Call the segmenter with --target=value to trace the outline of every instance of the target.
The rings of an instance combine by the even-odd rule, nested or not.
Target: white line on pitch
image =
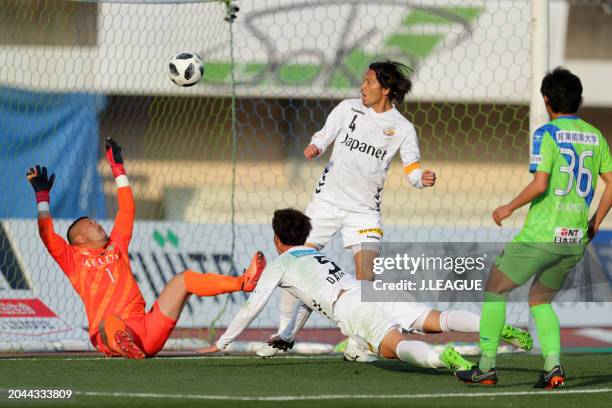
[[[250,401],[287,401],[320,400],[359,399],[418,399],[441,398],[467,398],[490,397],[519,396],[546,395],[546,396],[576,394],[586,394],[605,393],[612,392],[612,388],[602,388],[600,389],[568,390],[542,391],[519,391],[499,392],[428,394],[397,394],[393,395],[375,394],[349,394],[327,395],[299,396],[290,396],[248,397],[216,395],[182,394],[133,393],[111,392],[84,392],[76,391],[75,394],[84,396],[107,397],[118,397],[160,399],[184,399],[207,400]]]
[[[25,356],[23,357],[0,358],[0,362],[3,361],[91,361],[95,360],[104,361],[130,361],[123,358],[107,358],[103,356],[95,357],[58,357],[54,356],[42,357],[29,357]],[[161,356],[154,358],[154,361],[173,360],[190,360],[231,359],[242,359],[249,358],[253,359],[256,357],[252,355],[239,356],[225,355],[220,355],[216,356]],[[289,355],[285,356],[276,356],[273,358],[260,358],[258,359],[270,361],[282,359],[337,359],[342,362],[340,355]],[[147,359],[148,361],[152,359]]]

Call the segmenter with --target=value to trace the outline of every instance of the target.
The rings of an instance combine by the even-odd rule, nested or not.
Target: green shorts
[[[546,247],[549,245],[555,245],[558,249],[558,244],[552,244],[520,243],[512,242],[507,245],[495,259],[495,266],[517,285],[521,286],[533,276],[537,276],[538,281],[548,288],[556,290],[561,288],[568,274],[583,257],[585,247],[582,247],[582,251],[577,251],[574,247],[566,253],[557,253],[548,251]]]

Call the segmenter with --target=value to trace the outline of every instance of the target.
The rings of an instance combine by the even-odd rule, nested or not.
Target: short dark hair
[[[84,216],[82,216],[74,221],[68,228],[66,235],[68,241],[70,245],[73,245],[74,243],[71,238],[70,233],[72,228],[81,220],[89,218],[90,217]]]
[[[542,95],[547,97],[552,111],[556,113],[569,114],[577,112],[582,103],[582,93],[583,89],[580,79],[568,70],[561,67],[557,67],[551,72],[547,73],[542,82],[540,91]]]
[[[377,79],[383,88],[390,89],[389,95],[388,96],[390,100],[398,104],[402,103],[405,95],[411,91],[412,87],[412,83],[409,78],[410,74],[412,73],[412,69],[405,64],[395,61],[386,60],[384,61],[376,62],[369,64],[369,69],[374,71]]]
[[[275,210],[272,222],[273,231],[283,244],[296,246],[305,244],[306,241],[312,229],[310,218],[300,211],[292,208]]]

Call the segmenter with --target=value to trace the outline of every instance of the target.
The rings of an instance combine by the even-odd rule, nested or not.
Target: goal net
[[[57,177],[51,196],[51,209],[59,235],[65,235],[69,222],[83,215],[97,218],[109,232],[116,209],[116,187],[102,155],[102,139],[111,135],[122,147],[137,206],[137,220],[130,250],[133,271],[149,307],[172,276],[187,268],[231,275],[240,274],[255,250],[262,249],[270,261],[276,256],[270,222],[273,210],[285,207],[306,208],[329,155],[309,162],[301,154],[315,131],[321,128],[332,108],[342,99],[359,97],[360,79],[370,62],[384,58],[402,61],[412,67],[413,92],[399,109],[417,128],[423,165],[437,172],[439,179],[434,189],[416,190],[404,182],[401,163],[396,159],[390,169],[381,208],[386,242],[507,242],[522,224],[524,211],[497,229],[489,218],[493,208],[509,200],[528,179],[529,125],[529,2],[458,1],[267,0],[239,2],[234,23],[227,22],[229,3],[216,1],[122,1],[4,0],[0,6],[0,152],[3,171],[0,187],[0,350],[76,349],[88,347],[83,304],[38,238],[34,197],[24,175],[33,164],[46,165]],[[247,297],[240,293],[212,298],[190,298],[170,347],[193,346],[185,339],[213,337],[210,328],[225,328]],[[168,79],[168,60],[179,51],[195,51],[205,60],[204,80],[190,88],[177,87]],[[274,296],[243,339],[261,341],[278,326],[278,295]],[[331,345],[342,337],[325,319],[312,316],[301,338],[305,341]],[[337,235],[324,250],[354,274],[353,260]],[[509,322],[527,326],[527,303],[511,303],[508,312]],[[464,304],[460,307],[478,311],[479,304]],[[431,304],[444,309],[458,307],[452,304]]]

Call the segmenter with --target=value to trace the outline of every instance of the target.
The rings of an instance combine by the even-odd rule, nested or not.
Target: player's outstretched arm
[[[416,188],[421,189],[425,187],[433,187],[437,179],[435,172],[431,170],[422,170],[420,164],[420,152],[418,144],[418,139],[414,127],[408,128],[400,146],[399,152],[402,160],[405,179],[411,185]]]
[[[601,223],[608,213],[612,205],[612,172],[601,173],[600,175],[603,180],[605,184],[605,188],[602,196],[600,200],[596,211],[589,223],[588,235],[589,241],[592,240],[597,233],[599,229]]]
[[[344,119],[344,113],[348,106],[345,100],[334,108],[327,118],[324,127],[314,134],[309,145],[304,149],[304,156],[309,160],[314,159],[322,154],[331,143],[333,143],[342,127]]]
[[[515,210],[534,200],[538,196],[545,192],[548,186],[549,178],[550,174],[542,171],[535,171],[533,180],[523,189],[520,194],[509,203],[501,206],[494,210],[492,216],[494,221],[498,226],[502,226],[502,221],[510,216],[513,212]]]
[[[274,290],[278,285],[283,275],[283,271],[278,264],[273,263],[268,265],[262,274],[258,282],[256,290],[252,292],[249,298],[229,325],[224,333],[213,346],[197,350],[197,352],[204,354],[211,353],[223,350],[243,332],[259,314],[271,296]]]
[[[29,169],[26,174],[26,177],[32,186],[35,193],[38,211],[38,219],[50,217],[50,209],[49,205],[50,201],[50,191],[53,185],[56,176],[53,174],[49,177],[47,173],[47,168],[36,164],[35,167]]]
[[[38,165],[28,170],[26,176],[33,188],[35,193],[38,211],[38,222],[39,234],[43,243],[51,255],[62,265],[64,259],[67,255],[69,251],[69,244],[61,237],[55,233],[50,213],[50,192],[55,179],[55,175],[48,176],[47,168]]]
[[[125,171],[123,158],[121,152],[121,147],[110,137],[105,140],[105,154],[115,180],[118,190],[117,194],[118,198],[118,212],[116,216],[113,230],[111,234],[115,241],[123,241],[126,250],[132,235],[133,226],[135,217],[135,204],[133,194]]]

